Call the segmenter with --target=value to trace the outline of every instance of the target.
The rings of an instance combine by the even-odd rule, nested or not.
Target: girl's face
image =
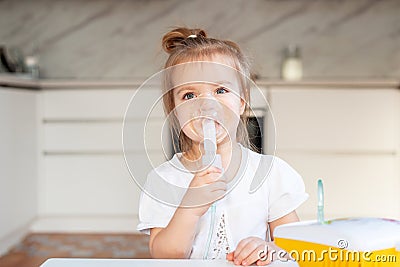
[[[216,128],[217,138],[217,144],[227,140],[236,141],[236,134],[241,115],[243,114],[245,107],[245,102],[240,96],[240,89],[238,77],[239,73],[235,70],[227,66],[227,60],[222,56],[217,57],[213,57],[213,62],[192,62],[180,65],[173,71],[173,82],[174,86],[173,93],[174,104],[175,106],[174,112],[180,124],[180,128],[193,142],[197,144],[203,141],[202,123],[205,117],[210,117],[214,119]]]

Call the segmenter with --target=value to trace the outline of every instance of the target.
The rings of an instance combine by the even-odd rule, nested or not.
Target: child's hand
[[[272,242],[267,242],[264,240],[257,237],[250,237],[244,239],[240,241],[235,251],[229,253],[226,257],[227,261],[232,261],[236,265],[241,265],[246,266],[255,263],[259,266],[269,265],[273,260],[275,260],[278,253],[283,250],[277,246]]]
[[[205,170],[198,173],[194,176],[184,197],[181,204],[183,206],[197,206],[190,209],[195,215],[201,217],[209,208],[215,201],[222,198],[226,192],[227,188],[227,184],[225,178],[221,176],[222,171],[218,167],[211,166]]]

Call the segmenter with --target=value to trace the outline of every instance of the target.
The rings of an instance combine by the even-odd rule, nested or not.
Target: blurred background
[[[316,219],[316,180],[322,177],[325,185],[325,210],[327,219],[359,216],[400,218],[400,0],[218,0],[167,1],[45,0],[18,1],[2,0],[0,6],[0,253],[0,266],[38,266],[48,257],[91,257],[148,258],[147,237],[136,232],[138,205],[140,190],[131,177],[125,164],[122,149],[122,125],[124,113],[135,90],[149,77],[161,69],[166,57],[161,48],[161,37],[175,26],[185,26],[204,29],[211,37],[234,40],[251,59],[253,76],[257,85],[268,100],[275,120],[275,125],[265,104],[257,98],[252,104],[259,122],[257,129],[252,129],[255,142],[266,153],[275,153],[289,163],[302,175],[311,198],[297,211],[303,220]],[[159,163],[169,157],[162,152],[159,129],[164,117],[160,111],[147,138],[151,141],[150,153]],[[271,129],[276,126],[276,152],[271,147]],[[139,163],[148,160],[139,149],[135,152]],[[159,89],[149,86],[146,90],[151,96],[160,94]],[[137,117],[138,125],[146,118]]]

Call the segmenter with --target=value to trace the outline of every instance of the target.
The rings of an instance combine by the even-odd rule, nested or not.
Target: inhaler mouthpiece
[[[203,166],[215,166],[222,169],[222,163],[220,154],[216,154],[217,150],[217,144],[216,135],[217,135],[215,123],[223,118],[222,113],[222,109],[216,100],[205,99],[201,104],[200,108],[197,110],[199,117],[202,117],[203,142],[204,148],[204,153],[202,157],[202,162]]]
[[[210,165],[215,166],[221,168],[222,166],[221,158],[219,154],[216,154],[217,149],[216,132],[215,123],[213,120],[209,119],[204,119],[203,123],[204,149],[204,153],[202,157],[202,162],[204,166],[208,166]]]

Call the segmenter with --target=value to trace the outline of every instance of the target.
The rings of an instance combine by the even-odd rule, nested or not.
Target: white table
[[[184,259],[180,260],[154,259],[90,259],[68,258],[52,258],[54,259],[49,259],[39,267],[140,267],[202,267],[229,267],[236,266],[231,262],[224,260],[206,260]],[[277,261],[267,266],[276,267],[298,267],[297,263],[291,261],[285,262]]]

